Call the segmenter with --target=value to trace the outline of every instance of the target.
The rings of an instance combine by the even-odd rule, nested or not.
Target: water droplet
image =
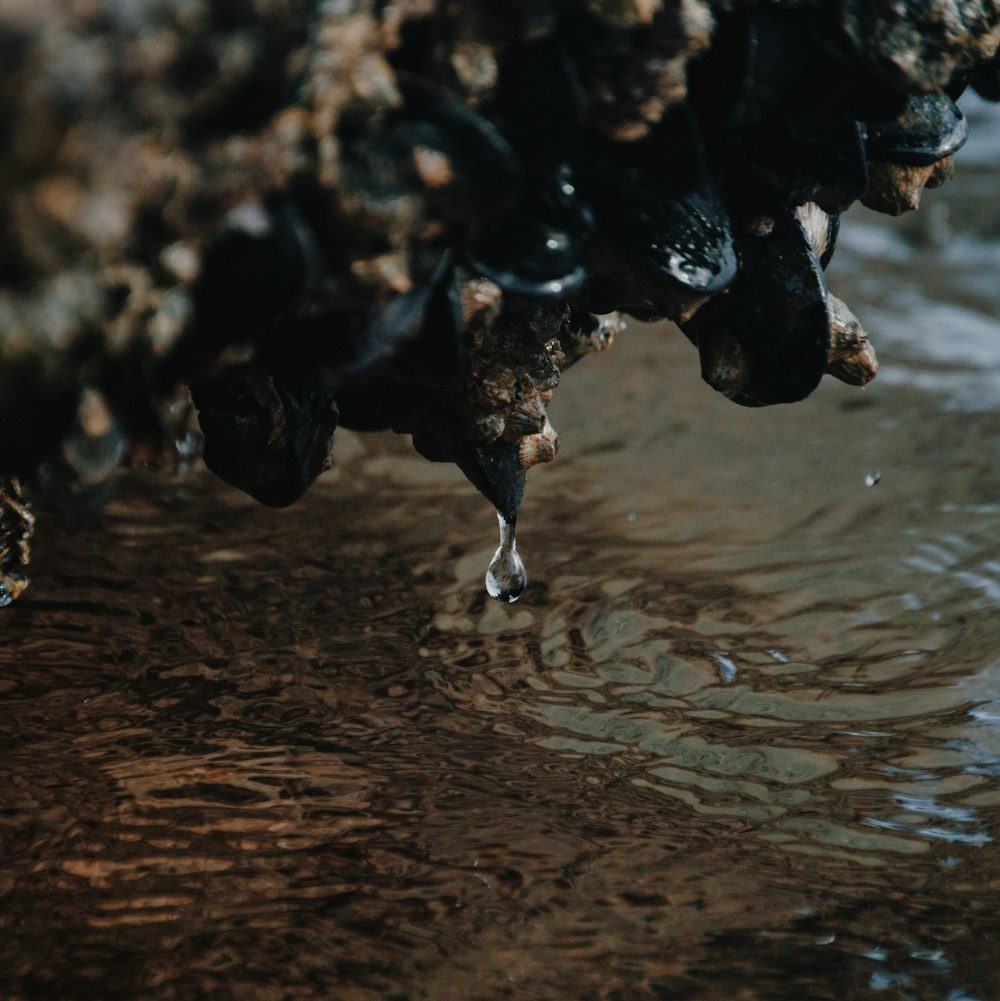
[[[486,587],[490,596],[504,602],[511,603],[517,600],[523,592],[527,582],[526,570],[516,548],[515,533],[515,523],[509,523],[498,513],[498,518],[500,529],[500,545],[496,551],[488,568],[485,579]]]
[[[865,484],[869,487],[874,487],[881,481],[881,473],[877,470],[867,472],[865,479]]]

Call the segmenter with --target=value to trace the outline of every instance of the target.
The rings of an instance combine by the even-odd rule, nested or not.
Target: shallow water
[[[494,515],[453,469],[424,464],[403,441],[338,433],[338,470],[292,510],[271,512],[204,476],[125,479],[99,525],[73,530],[43,525],[30,591],[3,615],[0,684],[0,995],[6,999],[689,999],[991,999],[1000,996],[1000,393],[1000,183],[988,153],[1000,124],[993,115],[950,186],[926,196],[927,221],[891,224],[861,211],[846,229],[829,281],[870,327],[885,368],[865,392],[826,381],[808,402],[760,412],[736,408],[699,381],[694,353],[676,332],[632,326],[611,351],[569,374],[552,411],[563,438],[559,461],[533,473],[517,532],[532,583],[515,606],[489,600],[481,584],[497,540]]]

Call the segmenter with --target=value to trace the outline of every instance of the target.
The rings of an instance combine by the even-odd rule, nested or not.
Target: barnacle
[[[0,606],[7,605],[20,596],[27,585],[27,580],[23,572],[30,560],[30,539],[34,524],[34,517],[24,499],[20,483],[15,479],[11,478],[0,482]]]
[[[190,387],[209,468],[266,504],[291,504],[329,464],[336,426],[406,432],[421,455],[457,464],[500,514],[504,535],[490,590],[512,601],[524,586],[513,534],[529,468],[554,458],[559,441],[546,411],[563,371],[585,354],[608,347],[626,316],[674,319],[699,349],[704,379],[729,398],[749,407],[800,400],[828,373],[862,386],[878,369],[861,322],[827,288],[839,217],[855,200],[892,215],[916,207],[923,189],[945,181],[968,129],[956,102],[965,86],[998,100],[1000,9],[990,0],[633,0],[374,4],[248,3],[223,18],[209,0],[155,0],[139,5],[40,0],[16,6],[0,27],[0,110],[7,152],[0,164],[0,489],[0,603],[23,591],[32,520],[25,493],[55,484],[70,498],[90,497],[117,462],[174,463]]]

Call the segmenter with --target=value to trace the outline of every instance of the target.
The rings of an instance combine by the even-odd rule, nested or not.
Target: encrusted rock
[[[9,600],[22,590],[30,520],[20,483],[84,505],[103,495],[117,462],[182,466],[193,454],[188,387],[201,411],[208,466],[266,503],[289,503],[327,466],[335,426],[405,431],[424,456],[456,462],[514,528],[527,468],[555,457],[558,442],[546,410],[563,370],[591,351],[605,349],[622,327],[621,315],[676,319],[699,346],[705,378],[736,402],[757,405],[800,399],[828,372],[859,385],[877,366],[858,320],[826,290],[838,214],[855,200],[893,214],[916,206],[922,191],[946,180],[967,126],[953,100],[966,84],[999,97],[995,56],[1000,39],[999,0],[515,0],[510,3],[364,0],[216,3],[211,0],[11,0],[0,21],[0,478],[0,593]]]
[[[862,59],[889,85],[905,92],[918,93],[944,89],[948,86],[957,68],[974,66],[989,61],[1000,44],[1000,5],[994,0],[842,0],[840,7],[843,26]]]

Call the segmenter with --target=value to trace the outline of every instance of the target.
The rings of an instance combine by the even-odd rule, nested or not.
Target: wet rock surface
[[[753,407],[802,399],[827,371],[857,384],[875,374],[871,360],[845,365],[842,339],[868,344],[860,322],[831,301],[825,270],[834,251],[837,216],[855,200],[892,214],[916,207],[922,189],[943,182],[968,129],[956,102],[966,85],[995,97],[1000,6],[976,1],[885,3],[578,2],[515,4],[201,2],[162,0],[141,4],[14,0],[0,27],[0,428],[0,472],[36,492],[54,481],[64,497],[92,499],[117,463],[171,468],[189,462],[199,428],[210,468],[266,504],[291,504],[329,464],[336,426],[406,432],[424,457],[454,462],[513,527],[529,467],[555,457],[558,438],[546,411],[562,370],[590,344],[604,346],[624,315],[678,320],[701,353],[704,377],[733,400]],[[0,551],[27,560],[24,517],[0,521]]]

